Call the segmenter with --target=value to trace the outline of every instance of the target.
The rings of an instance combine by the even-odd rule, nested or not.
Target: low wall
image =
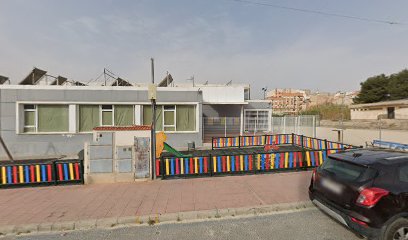
[[[380,139],[380,133],[379,129],[345,129],[343,133],[343,141],[349,144],[360,146],[365,146],[366,142],[371,142],[376,139]],[[395,130],[381,129],[381,140],[402,143],[408,144],[408,130]],[[338,128],[326,127],[317,127],[316,132],[316,137],[322,139],[326,139],[330,141],[338,141],[337,136],[337,132],[333,131],[333,130]]]

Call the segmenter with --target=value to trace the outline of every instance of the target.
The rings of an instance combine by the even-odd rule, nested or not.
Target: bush
[[[349,120],[350,118],[350,111],[348,107],[349,106],[338,104],[324,104],[326,105],[321,105],[313,106],[306,110],[301,112],[300,114],[303,115],[319,115],[321,120],[340,120],[343,114],[343,120]]]

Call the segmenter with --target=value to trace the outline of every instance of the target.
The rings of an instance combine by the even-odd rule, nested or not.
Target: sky
[[[408,0],[385,1],[381,0],[257,0],[249,1],[293,8],[305,9],[378,20],[397,22],[402,24],[389,24],[317,14],[229,0],[35,0],[0,0],[0,75],[8,76],[13,83],[19,83],[35,66],[55,76],[61,75],[77,81],[87,82],[98,77],[105,67],[119,76],[132,82],[150,82],[150,58],[155,58],[155,73],[156,81],[163,79],[168,71],[177,82],[185,82],[193,75],[197,83],[229,83],[251,83],[251,96],[262,97],[262,88],[293,88],[332,92],[358,90],[361,82],[369,77],[383,73],[390,74],[408,68]]]

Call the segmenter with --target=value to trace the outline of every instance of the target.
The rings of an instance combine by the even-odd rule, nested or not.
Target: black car
[[[408,153],[393,152],[382,150],[353,150],[330,155],[324,163],[313,171],[312,179],[309,189],[309,197],[317,207],[347,227],[360,236],[364,236],[370,239],[390,240],[399,239],[408,239]]]

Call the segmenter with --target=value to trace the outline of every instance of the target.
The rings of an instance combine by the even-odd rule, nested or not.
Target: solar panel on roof
[[[10,80],[9,79],[9,78],[5,76],[0,75],[0,83],[1,85]]]
[[[81,82],[77,81],[76,80],[73,84],[73,85],[78,86],[87,86],[87,85]]]
[[[42,70],[37,68],[35,68],[18,84],[21,85],[36,85],[41,78],[44,77],[47,72],[47,71]]]
[[[158,87],[166,87],[170,85],[173,81],[173,79],[171,75],[172,74],[168,74],[158,85]]]
[[[67,80],[67,78],[60,76],[59,76],[49,85],[60,85],[64,84]]]
[[[120,78],[119,76],[111,85],[112,86],[133,86],[132,84],[125,80]]]

